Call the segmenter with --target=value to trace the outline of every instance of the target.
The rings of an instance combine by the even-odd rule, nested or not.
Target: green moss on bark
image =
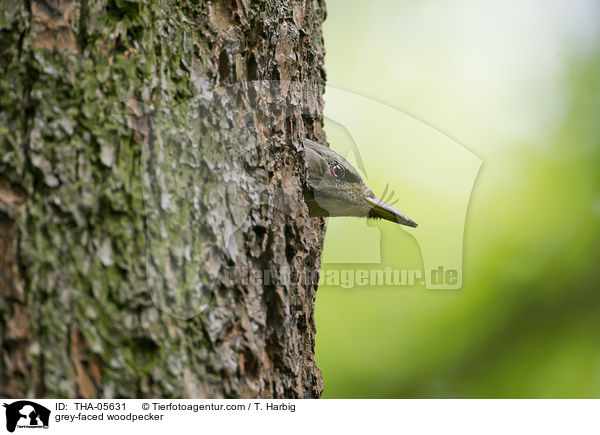
[[[309,219],[300,200],[286,214],[264,202],[256,205],[256,186],[265,187],[268,195],[281,188],[300,191],[302,163],[298,147],[304,135],[320,137],[323,81],[321,25],[325,15],[322,2],[272,0],[263,2],[189,2],[98,0],[75,2],[0,2],[0,85],[0,176],[25,190],[25,203],[12,211],[9,221],[16,225],[14,252],[25,288],[23,301],[5,291],[0,297],[0,345],[12,363],[0,362],[1,380],[13,379],[0,392],[5,395],[64,397],[240,397],[318,397],[323,385],[314,361],[314,301],[316,286],[246,286],[217,280],[210,309],[190,319],[177,319],[157,307],[148,292],[148,281],[167,280],[170,266],[182,273],[181,283],[213,280],[201,267],[220,254],[230,265],[252,268],[318,269],[323,222]],[[152,137],[161,127],[150,124],[150,134],[139,134],[147,117],[136,118],[137,132],[127,120],[133,112],[124,102],[133,99],[149,106],[171,108],[169,125],[178,125],[177,117],[190,116],[182,105],[199,96],[194,138],[201,138],[195,145],[178,131],[163,131],[168,162],[155,162],[159,145]],[[235,93],[217,91],[256,79],[310,84],[312,98],[303,98],[306,89],[291,87],[279,91],[280,101],[269,101],[269,96],[244,83]],[[24,337],[12,337],[9,326],[23,311],[30,327]],[[160,188],[180,193],[175,204],[151,203]],[[227,228],[237,228],[235,247],[218,240]],[[149,238],[156,243],[151,253],[168,253],[168,259],[148,257]],[[164,164],[181,161],[175,176]],[[220,191],[219,185],[233,173],[237,178]],[[165,217],[151,215],[153,210],[163,210]],[[231,154],[241,158],[233,165]]]

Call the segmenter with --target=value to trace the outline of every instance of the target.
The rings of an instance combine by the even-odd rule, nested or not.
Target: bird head
[[[418,224],[387,203],[377,198],[371,190],[366,186],[357,170],[342,157],[330,149],[306,138],[304,144],[305,161],[307,166],[306,186],[303,193],[311,217],[344,216],[351,216],[369,218],[379,218],[416,228]]]

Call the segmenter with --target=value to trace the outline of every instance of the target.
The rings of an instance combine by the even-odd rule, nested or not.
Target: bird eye
[[[345,170],[340,164],[333,162],[335,163],[331,163],[330,170],[333,176],[337,178],[341,178],[344,176]]]

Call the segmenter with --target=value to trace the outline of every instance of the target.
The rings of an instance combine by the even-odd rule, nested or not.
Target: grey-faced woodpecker
[[[342,216],[350,216],[368,218],[380,218],[406,226],[417,227],[417,223],[412,220],[389,204],[377,198],[371,190],[366,186],[357,170],[341,156],[330,149],[306,138],[304,144],[304,154],[307,167],[306,185],[303,191],[304,198],[309,210],[309,216],[313,217]]]

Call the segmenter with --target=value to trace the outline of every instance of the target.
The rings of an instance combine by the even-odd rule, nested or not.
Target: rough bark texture
[[[250,270],[289,270],[292,274],[318,270],[324,222],[309,218],[300,194],[303,180],[302,137],[322,138],[323,49],[321,27],[325,14],[323,0],[210,1],[40,0],[20,2],[0,0],[0,397],[318,397],[322,390],[321,376],[314,359],[316,282],[295,285],[281,280],[273,284],[226,279],[222,267]],[[212,289],[209,306],[200,312],[192,292],[199,287]],[[152,110],[169,107],[169,122]],[[275,204],[283,195],[285,206]]]

